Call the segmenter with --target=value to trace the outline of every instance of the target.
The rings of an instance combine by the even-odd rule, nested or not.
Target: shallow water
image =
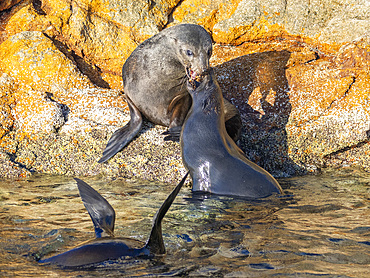
[[[99,265],[96,269],[78,270],[66,270],[54,266],[40,265],[34,258],[59,253],[94,237],[93,225],[79,197],[77,187],[73,179],[68,177],[35,176],[26,181],[0,181],[0,276],[39,277],[114,277],[131,276],[136,277],[149,276],[238,277],[370,277],[370,213],[369,206],[370,174],[357,169],[329,170],[319,175],[311,175],[279,180],[286,193],[284,197],[252,202],[228,197],[192,195],[188,186],[182,189],[164,220],[163,231],[168,255],[151,260],[139,259],[122,260]],[[108,181],[103,178],[82,178],[106,198],[116,210],[115,235],[122,237],[131,237],[145,241],[150,230],[152,217],[161,203],[173,189],[174,185],[120,180]]]

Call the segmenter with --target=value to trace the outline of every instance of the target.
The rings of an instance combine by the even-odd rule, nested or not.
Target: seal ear
[[[178,58],[179,59],[182,61],[183,58],[181,52],[181,44],[179,40],[179,38],[177,38],[174,36],[168,36],[168,39],[173,48],[174,52],[175,51]]]
[[[175,36],[171,36],[171,35],[167,37],[173,42],[177,44],[178,42],[178,38],[175,37]]]

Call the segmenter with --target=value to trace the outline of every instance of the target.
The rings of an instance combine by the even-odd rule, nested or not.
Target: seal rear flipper
[[[155,215],[153,219],[152,229],[148,240],[146,246],[150,251],[151,253],[156,254],[165,254],[165,247],[163,241],[161,223],[162,220],[169,209],[180,190],[184,183],[189,173],[188,171],[180,182],[171,193],[164,202]]]
[[[127,103],[130,111],[130,116],[131,118],[127,125],[115,131],[109,140],[105,149],[102,157],[97,163],[102,163],[106,161],[112,157],[117,153],[123,149],[137,134],[141,129],[143,120],[140,112],[128,97],[126,96]]]
[[[102,197],[99,193],[86,183],[78,178],[74,178],[77,183],[81,198],[92,220],[94,225],[96,238],[101,238],[104,232],[109,236],[113,236],[114,227],[115,221],[115,211],[105,198]]]

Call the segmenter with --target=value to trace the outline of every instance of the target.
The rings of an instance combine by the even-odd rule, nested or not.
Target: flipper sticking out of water
[[[167,198],[154,216],[153,220],[152,229],[148,241],[144,243],[140,241],[128,238],[114,238],[113,234],[115,218],[115,212],[106,199],[86,183],[79,179],[75,179],[77,183],[81,198],[94,224],[96,237],[94,240],[61,254],[38,261],[41,263],[47,263],[54,264],[65,267],[82,267],[110,260],[115,260],[124,257],[150,256],[165,253],[165,247],[163,242],[162,233],[161,222],[184,183],[188,172]]]
[[[75,178],[77,183],[81,198],[83,202],[85,207],[89,214],[94,225],[96,238],[100,238],[106,236],[113,236],[114,227],[115,219],[115,212],[113,208],[106,199],[102,197],[99,193],[86,183],[79,179]]]

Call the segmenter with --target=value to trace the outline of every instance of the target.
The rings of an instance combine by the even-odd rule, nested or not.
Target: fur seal
[[[183,185],[188,174],[188,172],[167,198],[154,216],[150,237],[146,243],[136,240],[128,238],[114,238],[113,235],[115,220],[115,212],[107,200],[85,182],[76,178],[75,179],[77,183],[81,198],[91,218],[94,225],[96,238],[82,245],[61,254],[38,261],[42,263],[54,264],[69,268],[89,266],[109,260],[115,260],[126,256],[131,257],[146,256],[150,257],[154,255],[165,253],[165,247],[163,242],[162,233],[161,222],[174,200]]]
[[[182,155],[182,159],[185,166],[190,172],[193,183],[193,191],[204,191],[224,195],[233,195],[250,198],[259,198],[266,197],[274,193],[281,193],[282,189],[278,183],[268,172],[246,158],[244,154],[225,131],[223,101],[221,90],[211,68],[200,83],[193,81],[187,81],[187,87],[192,99],[192,106],[184,122],[180,140]]]
[[[129,108],[131,118],[128,124],[114,132],[107,144],[99,163],[105,162],[126,146],[142,128],[142,114],[150,121],[157,124],[169,127],[170,135],[167,139],[179,138],[182,124],[191,106],[191,98],[186,88],[186,78],[197,79],[209,66],[209,60],[212,54],[212,39],[204,28],[195,24],[181,24],[165,29],[142,43],[134,50],[124,64],[122,69],[123,85],[125,94]],[[240,112],[229,102],[225,101],[227,128],[232,138],[237,140],[240,134],[241,126]]]

